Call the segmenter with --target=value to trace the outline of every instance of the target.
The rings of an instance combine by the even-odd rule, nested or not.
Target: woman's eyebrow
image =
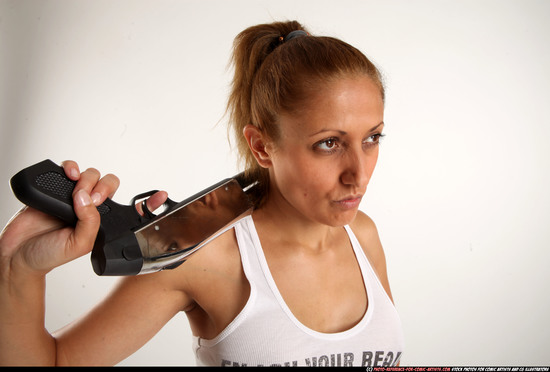
[[[308,137],[313,137],[324,132],[336,132],[340,134],[341,135],[346,135],[347,133],[346,131],[338,130],[336,129],[324,128],[312,134]],[[385,123],[383,121],[371,128],[368,132],[372,132],[379,128],[381,126],[385,125]]]
[[[370,132],[374,131],[380,127],[381,126],[385,125],[384,121],[381,122],[369,130]]]

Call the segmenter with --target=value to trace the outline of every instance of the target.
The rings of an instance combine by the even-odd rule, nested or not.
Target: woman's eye
[[[380,141],[383,136],[384,138],[384,135],[379,133],[377,134],[375,134],[368,137],[367,138],[364,142],[367,145],[372,145],[379,144]]]
[[[336,139],[332,138],[328,139],[327,139],[320,142],[316,145],[316,148],[323,151],[331,151],[335,149],[337,145],[337,143]]]

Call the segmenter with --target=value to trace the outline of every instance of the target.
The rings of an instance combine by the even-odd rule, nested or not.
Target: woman
[[[66,175],[77,182],[74,195],[75,212],[80,220],[75,229],[62,226],[58,221],[32,209],[24,209],[7,225],[0,239],[1,266],[0,359],[4,364],[75,365],[115,365],[146,343],[169,319],[182,310],[187,314],[193,334],[198,365],[337,365],[390,366],[399,363],[404,340],[387,279],[385,258],[373,221],[358,209],[376,164],[383,127],[384,91],[377,69],[362,53],[338,39],[310,36],[297,21],[253,26],[236,37],[233,57],[235,75],[228,105],[231,122],[248,177],[259,181],[254,212],[175,269],[123,279],[112,294],[80,320],[51,335],[44,328],[44,292],[46,272],[90,251],[100,223],[95,207],[114,194],[119,182],[113,174],[101,178],[96,169],[79,172],[76,162],[64,162]],[[147,200],[151,210],[163,203],[167,194],[159,193]]]

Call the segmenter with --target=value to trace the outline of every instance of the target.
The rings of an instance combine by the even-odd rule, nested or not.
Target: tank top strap
[[[369,289],[375,293],[379,299],[384,298],[385,301],[389,301],[391,304],[391,299],[390,299],[379,278],[377,274],[366,255],[361,245],[356,236],[349,225],[346,225],[345,228],[348,234],[351,243],[362,273],[363,274],[365,283],[368,289]]]
[[[257,250],[261,248],[261,243],[257,234],[252,215],[247,215],[238,222],[235,226],[235,232],[239,248],[243,270],[251,286],[251,292],[261,291],[267,294],[270,292],[269,284],[265,277],[264,268],[262,264]]]

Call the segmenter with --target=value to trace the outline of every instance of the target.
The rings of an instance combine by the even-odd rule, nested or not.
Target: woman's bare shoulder
[[[239,250],[234,228],[230,228],[206,244],[190,257],[184,264],[189,264],[201,266],[215,267],[220,269],[232,264],[231,261],[240,260]]]
[[[204,300],[205,294],[212,293],[213,288],[221,288],[232,283],[242,281],[242,267],[240,254],[234,228],[230,228],[206,244],[193,254],[183,263],[176,270],[180,280],[178,281],[182,287],[181,289],[197,301]]]
[[[235,236],[234,229],[229,229],[217,237],[200,248],[175,268],[163,270],[159,272],[136,277],[135,280],[137,286],[145,286],[149,285],[155,287],[162,286],[165,290],[172,291],[182,292],[189,301],[195,299],[196,294],[201,292],[206,284],[210,282],[213,277],[222,275],[229,276],[236,272],[235,267],[240,268],[240,258],[237,241]]]
[[[350,224],[350,226],[360,243],[366,243],[367,247],[362,245],[364,250],[368,249],[369,252],[374,253],[378,250],[382,248],[379,237],[378,232],[376,225],[372,219],[368,215],[359,210],[355,218]]]

